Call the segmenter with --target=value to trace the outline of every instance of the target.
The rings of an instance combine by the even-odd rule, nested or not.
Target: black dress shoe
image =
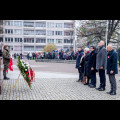
[[[91,88],[95,88],[97,86],[93,85],[88,86]]]
[[[9,80],[11,78],[4,77],[4,80]]]
[[[76,82],[81,82],[81,80],[77,80]]]
[[[105,88],[100,88],[99,91],[105,91]]]
[[[89,83],[85,83],[84,85],[89,85]]]
[[[116,93],[117,92],[113,91],[109,94],[112,95],[116,95]]]
[[[108,91],[110,92],[105,92],[108,94],[112,93],[112,90]]]
[[[98,88],[95,89],[97,90],[101,89],[100,85]]]
[[[91,84],[91,83],[87,85],[89,86],[93,85]]]

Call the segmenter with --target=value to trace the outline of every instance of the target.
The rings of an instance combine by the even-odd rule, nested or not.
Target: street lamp
[[[21,41],[21,60],[22,58],[22,46],[23,38]]]
[[[107,19],[106,31],[106,48],[107,50],[107,46],[108,34],[108,21]]]
[[[71,36],[70,40],[71,44],[71,50],[72,48],[72,32],[70,32],[70,36]]]

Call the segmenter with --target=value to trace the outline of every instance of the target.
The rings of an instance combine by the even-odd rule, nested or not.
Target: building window
[[[36,35],[46,35],[46,31],[44,30],[36,30]]]
[[[56,31],[56,35],[62,35],[62,31]]]
[[[24,35],[34,35],[34,30],[24,30]]]
[[[15,29],[14,32],[14,34],[18,35],[16,34],[21,35],[22,34],[22,30],[20,29]]]
[[[13,51],[13,46],[8,46],[8,49],[11,51]]]
[[[73,43],[73,39],[64,39],[64,43]]]
[[[15,42],[22,42],[22,38],[15,38]]]
[[[64,26],[64,28],[73,28],[73,24],[71,24],[65,23]]]
[[[5,38],[5,42],[9,42],[7,43],[12,42],[13,42],[13,38],[7,37],[9,38]]]
[[[36,46],[36,51],[42,51],[45,46]]]
[[[12,41],[11,40],[11,38],[8,38],[8,42]]]
[[[56,28],[62,28],[62,23],[56,23]]]
[[[14,46],[14,50],[17,51],[21,51],[22,49],[22,47],[20,46]]]
[[[38,27],[46,27],[46,23],[44,22],[36,22],[35,26]]]
[[[3,38],[0,38],[0,42],[3,42]]]
[[[34,46],[24,46],[24,50],[27,51],[34,51]]]
[[[54,31],[47,31],[47,35],[49,36],[53,36],[54,35]]]
[[[14,26],[22,26],[22,21],[14,21]]]
[[[24,38],[24,43],[34,43],[34,38]]]
[[[13,42],[13,38],[11,38],[11,42]]]
[[[36,43],[46,43],[46,39],[42,38],[44,39],[40,38],[36,38]]]
[[[13,21],[5,21],[5,25],[8,26],[13,26]]]
[[[48,28],[54,28],[54,23],[48,22],[47,25]]]
[[[47,39],[47,43],[54,43],[54,39]]]
[[[5,29],[5,33],[8,34],[13,34],[13,29]]]
[[[24,27],[34,27],[34,22],[24,22]]]
[[[58,44],[62,44],[62,39],[56,39],[56,43]]]
[[[72,36],[73,34],[73,32],[64,32],[64,36]]]

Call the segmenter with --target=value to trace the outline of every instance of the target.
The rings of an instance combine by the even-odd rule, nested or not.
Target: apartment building
[[[9,47],[9,48],[13,54],[16,53],[21,53],[26,54],[29,52],[38,52],[42,51],[45,46],[50,43],[52,43],[56,45],[57,47],[57,49],[61,49],[61,48],[65,50],[68,49],[75,49],[75,20],[4,20],[3,29],[3,34],[0,35],[0,43],[2,40],[3,44],[7,44]]]

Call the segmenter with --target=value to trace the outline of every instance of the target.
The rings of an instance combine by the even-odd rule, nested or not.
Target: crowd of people
[[[115,75],[118,74],[118,69],[117,64],[118,60],[117,57],[118,56],[119,56],[118,58],[120,59],[119,52],[117,51],[115,50],[113,49],[112,45],[108,45],[106,50],[105,46],[104,48],[104,41],[100,41],[97,48],[95,46],[91,46],[89,50],[89,48],[85,48],[83,51],[82,47],[78,47],[78,51],[79,53],[76,60],[76,68],[78,69],[79,75],[79,79],[76,81],[85,84],[83,85],[87,85],[91,88],[96,88],[96,90],[103,91],[105,91],[106,85],[106,79],[105,72],[107,69],[107,74],[108,74],[111,87],[109,92],[106,92],[111,95],[116,95],[116,91],[117,87],[116,84],[116,80]],[[96,75],[97,71],[99,73],[100,83],[99,87],[97,89],[96,86]],[[117,52],[118,52],[118,55],[117,55]],[[120,62],[119,65],[120,67]]]
[[[68,60],[76,60],[78,52],[74,52],[73,50],[69,51],[70,50],[63,51],[65,50],[61,50],[57,51],[59,50],[55,51],[55,50],[52,52],[37,52],[39,53],[33,52],[34,53],[30,52],[25,56],[28,60],[32,60],[33,58],[33,60],[38,59],[53,59]],[[14,57],[15,60],[18,56],[21,58],[22,58],[22,54],[16,54],[15,52]]]

